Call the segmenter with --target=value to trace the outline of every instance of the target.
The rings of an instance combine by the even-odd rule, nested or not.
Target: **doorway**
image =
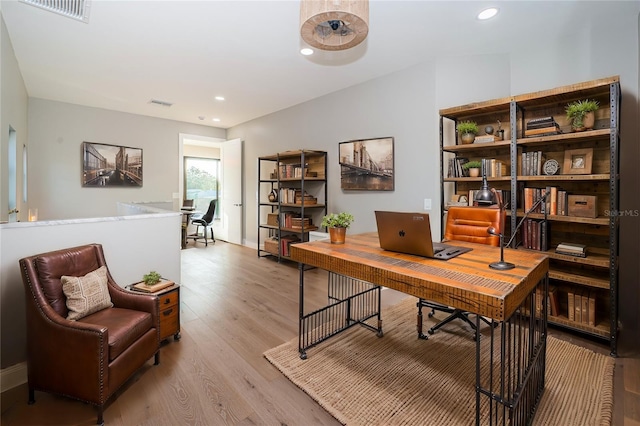
[[[174,195],[176,204],[181,205],[183,199],[187,198],[189,193],[185,185],[185,158],[194,157],[218,160],[218,166],[216,183],[217,187],[215,195],[219,201],[216,207],[216,213],[213,228],[217,239],[236,244],[242,244],[243,225],[243,214],[242,203],[237,200],[242,200],[242,164],[241,151],[236,148],[242,142],[238,140],[228,141],[223,139],[185,134],[179,134],[179,193]]]

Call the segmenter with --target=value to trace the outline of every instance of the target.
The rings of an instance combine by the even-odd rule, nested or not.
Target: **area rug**
[[[298,355],[297,338],[264,353],[265,357],[289,379],[314,399],[342,424],[351,425],[469,425],[475,424],[475,343],[464,326],[452,323],[426,340],[418,340],[416,334],[416,300],[410,297],[382,311],[384,337],[379,338],[371,331],[359,326],[355,326],[307,351],[308,360],[301,360]],[[534,425],[561,425],[566,426],[611,425],[613,405],[613,374],[615,363],[612,358],[552,337],[548,337],[547,362],[545,390],[533,422]],[[431,325],[425,314],[425,331]]]

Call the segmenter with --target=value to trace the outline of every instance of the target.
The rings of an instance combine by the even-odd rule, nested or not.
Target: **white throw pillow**
[[[69,310],[67,319],[72,320],[77,320],[106,308],[113,306],[108,289],[107,280],[107,270],[105,265],[81,277],[61,276],[63,291],[67,299],[65,304]]]

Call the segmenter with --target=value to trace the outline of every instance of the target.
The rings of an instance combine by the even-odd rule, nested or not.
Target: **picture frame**
[[[592,170],[593,154],[593,148],[587,148],[583,149],[564,150],[563,174],[591,174]]]
[[[353,140],[339,143],[339,163],[341,167],[341,190],[394,191],[394,137],[384,137],[382,138]]]
[[[84,141],[82,145],[82,187],[142,187],[143,181],[143,152],[141,148],[135,148],[118,145],[104,144]]]

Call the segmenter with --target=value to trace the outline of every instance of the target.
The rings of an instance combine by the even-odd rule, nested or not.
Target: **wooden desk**
[[[201,214],[201,212],[194,210],[180,210],[183,218],[181,225],[181,247],[182,249],[186,248],[187,242],[187,229],[190,223],[191,217],[195,214]]]
[[[532,418],[544,388],[544,375],[546,355],[547,315],[546,297],[537,303],[541,310],[536,311],[536,290],[537,286],[546,296],[548,287],[548,257],[542,253],[521,250],[505,249],[505,259],[515,264],[517,268],[506,271],[496,271],[489,268],[488,264],[499,259],[499,248],[455,241],[455,245],[473,247],[471,251],[448,261],[430,259],[382,250],[376,233],[348,235],[345,245],[332,245],[326,240],[291,245],[291,259],[300,262],[300,356],[305,359],[307,347],[303,344],[303,334],[308,333],[304,312],[304,265],[311,265],[334,273],[394,289],[416,297],[440,303],[487,317],[498,323],[500,327],[490,327],[490,335],[487,340],[479,333],[476,345],[476,425],[483,419],[492,424],[528,424]],[[493,354],[489,359],[481,359],[482,344],[491,346],[486,353]],[[476,324],[480,330],[480,320],[477,316]],[[485,411],[481,417],[480,409],[482,404]],[[329,330],[329,335],[337,334]]]

